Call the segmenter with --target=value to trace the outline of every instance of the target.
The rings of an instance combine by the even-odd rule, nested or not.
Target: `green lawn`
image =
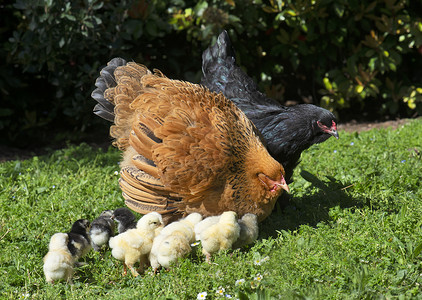
[[[46,284],[42,268],[42,258],[47,252],[49,239],[55,232],[67,232],[74,221],[80,218],[94,219],[101,211],[124,206],[118,185],[119,152],[111,148],[106,152],[83,145],[58,151],[49,156],[37,157],[24,161],[13,161],[0,164],[0,299],[11,299],[96,299],[108,297],[118,299],[148,299],[167,298],[196,299],[199,293],[207,292],[207,300],[219,297],[216,291],[220,289],[234,298],[327,299],[399,299],[422,298],[422,253],[422,158],[422,120],[418,119],[396,130],[373,130],[359,134],[340,133],[339,141],[332,138],[323,144],[314,146],[302,155],[302,161],[296,171],[291,189],[290,205],[273,213],[260,227],[260,238],[251,248],[216,255],[211,265],[204,262],[198,245],[193,253],[171,270],[152,276],[149,269],[143,277],[121,276],[122,265],[112,257],[109,251],[102,254],[90,252],[84,261],[88,264],[76,270],[73,286],[60,283],[53,285]]]

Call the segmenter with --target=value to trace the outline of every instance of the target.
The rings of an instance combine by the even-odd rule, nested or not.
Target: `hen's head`
[[[284,178],[285,172],[283,166],[272,157],[270,155],[263,145],[261,145],[254,151],[249,151],[247,156],[246,171],[248,178],[251,182],[253,188],[252,192],[255,199],[260,199],[264,204],[273,203],[284,190],[289,192],[289,188]]]
[[[329,138],[331,135],[338,139],[339,137],[337,129],[337,121],[335,115],[330,112],[324,109],[320,108],[316,112],[317,114],[314,119],[313,129],[314,129],[315,138],[317,139],[316,143],[322,142]]]

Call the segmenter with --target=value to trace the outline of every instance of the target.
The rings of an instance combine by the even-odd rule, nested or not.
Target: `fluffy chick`
[[[134,264],[138,262],[140,263],[139,270],[142,272],[153,243],[154,238],[158,232],[157,229],[163,226],[162,216],[157,212],[153,212],[143,216],[137,223],[136,228],[128,230],[114,237],[110,238],[109,244],[112,251],[113,257],[124,262],[124,271],[123,275],[126,275],[126,265],[135,277],[140,274],[134,269]]]
[[[109,240],[114,234],[114,230],[115,226],[114,222],[111,218],[113,214],[113,210],[106,210],[101,213],[99,217],[95,219],[92,223],[89,231],[89,235],[91,240],[91,244],[95,251],[99,251],[102,246],[107,244]]]
[[[194,229],[195,235],[195,240],[200,240],[200,236],[202,232],[211,226],[219,222],[220,216],[211,216],[202,220],[202,221],[195,225]]]
[[[186,255],[191,252],[191,247],[189,242],[185,235],[185,233],[181,231],[174,231],[171,235],[167,235],[163,237],[160,241],[159,246],[155,250],[154,255],[155,259],[151,260],[151,265],[154,269],[155,273],[158,269],[160,265],[161,266],[167,269],[173,264],[180,258]]]
[[[161,235],[169,235],[176,231],[178,231],[182,232],[189,242],[189,243],[193,243],[196,239],[195,240],[195,235],[194,228],[198,223],[202,221],[202,216],[198,213],[191,213],[186,217],[176,222],[171,223],[165,227],[163,229],[160,234]]]
[[[240,226],[240,232],[239,237],[233,245],[234,250],[236,248],[240,248],[246,245],[253,243],[258,237],[259,230],[258,227],[258,219],[256,215],[249,213],[245,214],[242,218],[238,220],[238,222]]]
[[[90,222],[86,219],[80,219],[75,221],[71,229],[68,233],[68,248],[70,252],[74,258],[76,263],[80,265],[77,260],[88,253],[91,249],[91,242],[88,233]]]
[[[225,250],[230,249],[235,241],[239,238],[240,230],[240,226],[237,221],[237,214],[231,210],[226,212],[222,213],[218,222],[207,229],[201,232],[200,236],[200,240],[202,245],[202,252],[206,257],[206,261],[209,262],[212,254],[220,250]]]
[[[154,240],[149,257],[150,263],[156,273],[157,269],[161,266],[168,268],[171,263],[175,262],[178,258],[182,257],[191,251],[190,243],[194,242],[195,240],[194,226],[202,220],[202,216],[198,213],[192,213],[183,219],[172,223],[163,228],[159,235]]]
[[[68,240],[68,234],[64,233],[56,233],[51,237],[49,245],[49,249],[48,253],[44,256],[43,260],[44,264],[43,268],[47,283],[52,283],[56,280],[65,279],[68,283],[72,284],[73,267],[74,263],[74,258],[70,252],[67,246]]]
[[[128,208],[124,207],[123,208],[119,208],[115,209],[111,218],[117,222],[118,224],[118,233],[120,234],[130,229],[136,228],[137,222],[136,218],[133,214]]]

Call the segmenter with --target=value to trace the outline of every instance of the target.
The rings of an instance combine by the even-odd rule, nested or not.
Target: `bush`
[[[228,29],[237,53],[237,60],[270,96],[284,102],[293,99],[300,102],[312,102],[324,106],[337,113],[341,120],[375,112],[377,118],[381,106],[383,115],[396,116],[410,116],[422,113],[421,57],[422,51],[422,20],[417,14],[422,5],[416,1],[390,0],[353,1],[315,0],[262,1],[204,0],[200,1],[126,0],[118,2],[93,0],[61,1],[45,0],[41,1],[19,0],[12,5],[4,5],[0,31],[3,42],[0,48],[0,87],[4,100],[0,106],[0,129],[3,140],[27,143],[33,138],[38,142],[43,138],[39,134],[46,128],[53,128],[81,133],[97,128],[101,121],[92,114],[93,101],[89,97],[100,68],[113,57],[120,56],[161,70],[170,77],[198,82],[200,77],[201,53],[214,41],[223,28]]]
[[[15,83],[6,82],[9,74],[1,77],[0,81],[4,89],[6,100],[2,103],[0,112],[6,117],[0,124],[0,128],[7,132],[7,139],[18,142],[26,142],[33,137],[39,142],[41,129],[53,127],[62,130],[77,132],[84,132],[100,121],[92,115],[93,102],[90,96],[100,69],[114,56],[121,56],[148,64],[152,61],[162,58],[166,53],[164,44],[158,41],[171,31],[170,25],[158,17],[166,8],[162,5],[151,5],[144,1],[122,1],[116,5],[111,1],[98,1],[94,0],[80,1],[22,1],[6,8],[14,15],[5,30],[13,32],[2,50],[9,67],[13,64]],[[168,60],[175,64],[175,54]]]
[[[422,20],[416,12],[420,5],[413,1],[346,1],[319,0],[310,5],[305,1],[287,1],[281,6],[273,1],[265,10],[275,13],[274,24],[277,37],[281,44],[272,48],[275,52],[279,51],[284,58],[296,58],[291,65],[296,74],[303,72],[303,76],[309,73],[316,82],[317,89],[322,96],[321,105],[336,110],[350,107],[354,105],[365,104],[364,100],[379,100],[385,113],[398,114],[401,101],[407,103],[409,115],[413,111],[422,112],[421,58],[422,50]]]

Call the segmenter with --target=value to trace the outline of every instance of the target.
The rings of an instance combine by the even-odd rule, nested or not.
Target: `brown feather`
[[[157,211],[163,214],[181,216],[186,213],[199,212],[204,216],[220,214],[225,211],[234,210],[241,216],[247,213],[255,213],[261,221],[269,215],[281,190],[270,191],[267,183],[281,182],[284,174],[283,167],[270,156],[261,141],[255,127],[235,105],[221,94],[213,93],[199,85],[169,79],[160,72],[151,73],[146,67],[132,63],[117,68],[114,73],[118,86],[107,89],[104,96],[115,105],[115,124],[110,128],[110,133],[115,139],[115,144],[122,150],[127,152],[121,172],[120,186],[128,207],[141,213]]]

